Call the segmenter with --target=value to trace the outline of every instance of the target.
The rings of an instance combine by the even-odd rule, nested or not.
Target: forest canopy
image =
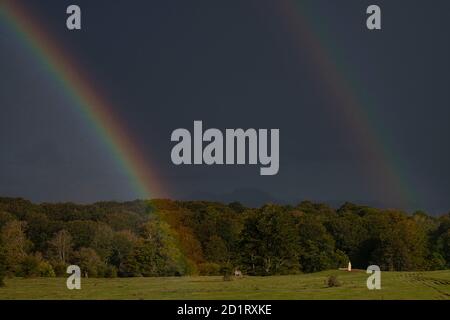
[[[83,276],[96,277],[172,276],[193,275],[219,275],[238,269],[249,275],[267,275],[305,273],[344,267],[350,260],[354,268],[365,268],[372,264],[379,265],[382,270],[401,271],[433,270],[450,268],[450,214],[434,217],[420,211],[410,214],[397,210],[384,210],[346,203],[336,210],[327,205],[304,201],[295,206],[268,204],[258,208],[248,208],[237,202],[225,204],[215,202],[158,200],[122,202],[102,202],[86,205],[70,203],[48,203],[36,204],[20,198],[0,198],[0,285],[4,276],[39,277],[65,276],[67,266],[74,264],[80,266]]]

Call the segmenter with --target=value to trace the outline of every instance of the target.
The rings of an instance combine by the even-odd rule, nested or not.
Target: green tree
[[[6,212],[1,212],[0,210],[0,229],[9,222],[13,220],[16,220],[15,216],[10,213]]]
[[[272,205],[267,205],[262,208],[247,218],[242,233],[241,251],[242,259],[242,263],[246,266],[247,272],[251,274],[262,275],[280,274],[292,272],[296,272],[299,268],[298,257],[298,235],[293,218],[283,207]]]
[[[225,262],[229,260],[229,253],[226,245],[224,241],[219,236],[213,235],[215,236],[210,237],[209,241],[206,243],[205,250],[204,249],[206,259],[211,262],[221,263]]]
[[[177,240],[172,230],[168,224],[162,221],[155,219],[153,219],[143,225],[142,235],[144,239],[144,244],[143,248],[148,252],[153,254],[151,261],[151,265],[157,270],[156,275],[182,275],[186,273],[186,260],[181,251]],[[156,274],[152,269],[151,274],[152,275]]]
[[[79,266],[83,275],[89,277],[94,277],[103,276],[106,267],[101,259],[94,249],[90,248],[82,248],[74,253],[74,263]]]
[[[122,263],[125,263],[125,259],[130,256],[136,246],[138,242],[138,237],[132,232],[128,230],[125,230],[117,232],[113,235],[113,240],[111,244],[111,253],[109,259],[109,263],[114,266],[120,271]]]
[[[18,275],[29,278],[33,277],[37,277],[40,276],[40,270],[39,268],[41,260],[38,256],[32,255],[27,255],[23,260],[21,263],[21,267],[20,274],[18,274]]]
[[[432,239],[432,247],[434,252],[441,257],[446,261],[446,267],[450,269],[450,213],[442,216],[438,220],[439,224],[438,228],[433,232],[431,237]]]
[[[73,245],[76,250],[82,247],[86,248],[91,246],[95,236],[97,229],[97,223],[93,221],[89,220],[74,220],[76,221],[71,221],[66,224],[66,229],[72,236]]]
[[[368,265],[367,253],[365,251],[365,246],[364,244],[367,240],[369,236],[364,219],[359,215],[347,211],[340,214],[327,221],[326,226],[335,242],[336,248],[347,254],[354,267],[359,268],[366,268]]]
[[[30,241],[26,237],[25,231],[25,227],[26,223],[24,222],[14,220],[7,223],[2,229],[0,235],[0,241],[3,246],[4,256],[7,272],[13,274],[19,273],[21,270],[21,264],[27,256],[27,252],[31,245]]]
[[[441,256],[445,259],[447,263],[447,267],[450,268],[450,229],[446,232],[441,234],[438,239],[438,248],[440,252],[442,252]]]
[[[172,230],[168,224],[155,218],[154,218],[142,225],[141,238],[134,248],[132,253],[126,257],[125,261],[121,265],[119,270],[122,274],[130,276],[140,275],[145,276],[173,276],[186,274],[187,270],[187,262],[180,249]]]
[[[56,262],[65,265],[67,264],[71,254],[73,250],[73,246],[72,237],[68,231],[63,229],[57,232],[54,236],[49,243],[49,256],[53,258]]]
[[[6,275],[6,262],[4,253],[4,249],[2,244],[0,240],[0,287],[5,286],[4,279]]]
[[[370,214],[365,217],[371,234],[370,236],[373,244],[373,249],[371,253],[370,263],[379,265],[384,270],[397,271],[418,270],[422,270],[426,268],[425,259],[427,252],[426,236],[424,232],[412,218],[399,211],[385,211],[375,214]]]
[[[42,213],[38,212],[30,212],[25,214],[25,219],[27,228],[26,229],[27,238],[33,243],[33,250],[38,251],[45,252],[47,249],[48,242],[56,231],[53,228],[54,226],[46,215]]]
[[[330,269],[335,269],[340,266],[344,266],[348,263],[348,259],[344,253],[335,249],[335,242],[332,236],[328,232],[322,223],[314,216],[306,215],[301,217],[300,217],[298,225],[299,239],[299,260],[301,267],[304,272],[315,272]]]
[[[104,223],[99,223],[97,226],[96,231],[90,246],[96,251],[102,260],[106,263],[112,253],[114,236],[114,232],[111,227]]]

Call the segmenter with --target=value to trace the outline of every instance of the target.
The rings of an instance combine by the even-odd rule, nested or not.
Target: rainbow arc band
[[[65,93],[78,107],[78,111],[88,120],[102,142],[106,145],[115,161],[126,173],[138,198],[145,199],[166,196],[166,192],[162,186],[161,180],[156,177],[156,170],[151,170],[151,166],[131,137],[129,131],[114,110],[113,105],[102,96],[87,76],[85,71],[77,65],[76,60],[72,57],[51,37],[49,32],[43,29],[43,24],[39,23],[37,17],[30,12],[21,1],[13,0],[3,0],[0,4],[0,17],[4,17],[8,24],[24,42],[46,68],[56,81],[60,82]]]
[[[405,161],[400,161],[383,128],[379,128],[372,108],[374,103],[364,90],[358,90],[356,81],[353,81],[351,67],[340,62],[338,49],[333,47],[322,27],[317,22],[310,6],[314,1],[290,0],[281,0],[277,2],[284,23],[292,35],[294,43],[298,45],[299,50],[307,49],[309,57],[319,79],[325,86],[334,100],[330,104],[330,112],[339,117],[347,124],[351,135],[367,162],[366,164],[367,178],[378,182],[377,188],[382,191],[386,191],[390,196],[394,196],[402,206],[418,206],[419,197],[408,181],[408,176],[405,171]]]

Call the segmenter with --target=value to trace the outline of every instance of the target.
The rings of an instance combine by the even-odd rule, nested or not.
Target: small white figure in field
[[[350,261],[349,261],[347,269],[347,271],[351,272],[352,266]]]
[[[241,271],[237,269],[236,269],[234,273],[234,276],[237,277],[242,277],[243,276]]]

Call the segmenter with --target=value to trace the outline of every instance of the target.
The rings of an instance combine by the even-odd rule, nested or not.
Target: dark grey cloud
[[[203,197],[224,201],[239,200],[252,204],[274,200],[294,203],[306,199],[336,203],[346,200],[438,212],[450,210],[450,173],[449,78],[450,70],[448,32],[450,5],[449,1],[377,1],[383,11],[383,31],[373,34],[364,28],[366,1],[303,1],[314,30],[323,31],[321,43],[340,69],[343,81],[353,81],[352,92],[360,101],[389,160],[416,198],[405,204],[384,184],[383,175],[374,180],[366,165],[368,155],[355,146],[351,125],[336,111],[342,107],[330,91],[310,56],[310,49],[302,39],[296,39],[276,1],[77,1],[83,11],[83,31],[71,33],[65,29],[65,8],[70,1],[24,1],[65,49],[70,51],[88,73],[97,87],[103,90],[147,157],[152,161],[175,198]],[[76,107],[3,22],[0,26],[0,113],[0,162],[0,194],[25,196],[37,201],[127,199],[134,196],[127,177],[79,114]],[[175,166],[170,162],[170,133],[178,127],[192,129],[193,120],[202,120],[206,127],[227,128],[280,128],[280,173],[271,177],[260,177],[256,166],[229,167]]]

